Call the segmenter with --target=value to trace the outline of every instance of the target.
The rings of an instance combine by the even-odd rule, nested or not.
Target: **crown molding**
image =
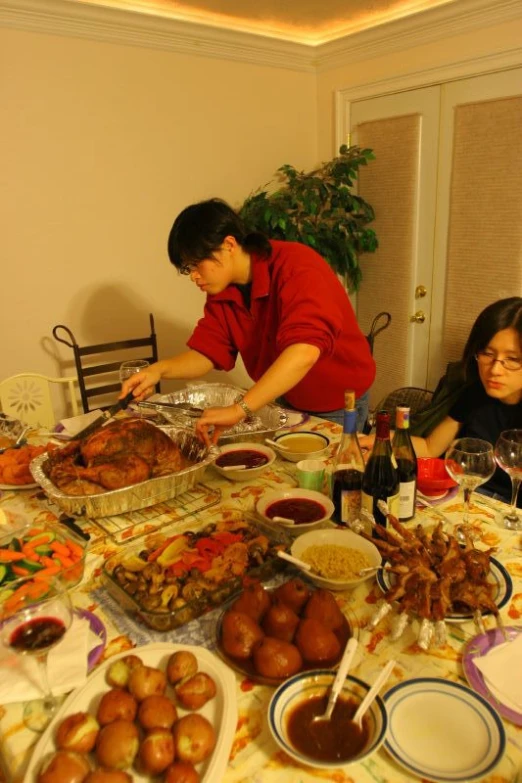
[[[399,20],[390,21],[378,27],[356,33],[345,38],[326,43],[317,48],[315,62],[317,71],[321,72],[398,51],[448,38],[456,35],[518,19],[522,21],[522,3],[518,0],[459,0],[458,2],[436,7]]]
[[[0,26],[56,35],[60,35],[236,61],[313,73],[322,72],[364,60],[450,37],[454,35],[515,20],[522,20],[522,5],[519,0],[461,0],[417,13],[405,18],[384,23],[371,29],[351,34],[337,40],[315,46],[258,35],[127,10],[111,8],[76,0],[0,0]]]
[[[229,30],[126,10],[110,8],[73,0],[0,0],[0,26],[15,28],[27,31],[82,38],[112,43],[158,49],[199,56],[204,56],[301,71],[314,72],[313,56],[309,46],[299,43],[278,40],[253,34]]]

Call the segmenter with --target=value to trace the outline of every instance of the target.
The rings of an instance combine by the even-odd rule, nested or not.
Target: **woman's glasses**
[[[493,365],[495,362],[499,362],[503,368],[509,371],[517,371],[522,369],[522,358],[512,357],[507,357],[503,359],[498,358],[495,353],[485,350],[484,351],[480,351],[475,354],[475,358],[480,365],[485,366]]]

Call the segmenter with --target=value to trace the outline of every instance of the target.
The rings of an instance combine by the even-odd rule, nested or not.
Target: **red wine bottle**
[[[378,500],[383,500],[387,504],[389,512],[397,517],[399,509],[399,476],[392,450],[390,439],[390,414],[386,411],[378,411],[376,419],[376,435],[373,449],[366,465],[363,477],[361,500],[362,507],[374,516],[375,521],[379,524],[386,526],[386,518],[377,505]]]
[[[362,480],[365,466],[357,436],[356,427],[355,393],[351,390],[345,392],[345,405],[343,429],[343,433],[334,462],[332,486],[332,498],[335,508],[333,518],[340,525],[348,526],[360,516]]]
[[[399,475],[400,491],[399,512],[398,517],[400,521],[406,521],[411,519],[415,516],[417,485],[417,459],[409,431],[410,408],[399,406],[396,410],[396,425],[395,432],[392,442],[392,449],[397,465]]]
[[[40,651],[50,647],[57,643],[63,636],[66,629],[64,624],[60,619],[53,617],[36,617],[25,622],[18,626],[14,631],[9,641],[9,646],[20,652],[31,652]]]

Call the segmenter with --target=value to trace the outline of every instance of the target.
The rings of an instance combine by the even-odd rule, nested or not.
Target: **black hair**
[[[522,297],[511,297],[494,302],[485,308],[478,316],[470,332],[462,357],[462,365],[468,380],[478,379],[478,371],[475,359],[477,352],[484,350],[496,333],[504,329],[513,328],[518,332],[520,346],[522,350]]]
[[[233,236],[244,251],[256,253],[263,256],[270,256],[271,246],[266,236],[259,232],[249,232],[240,216],[223,200],[215,198],[187,206],[177,217],[170,232],[168,242],[168,253],[171,263],[180,270],[184,270],[189,265],[212,257],[213,253],[220,248],[226,236]]]

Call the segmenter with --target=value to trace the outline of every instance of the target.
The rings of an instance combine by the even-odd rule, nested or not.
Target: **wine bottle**
[[[345,392],[345,404],[343,428],[343,433],[334,462],[332,488],[332,499],[335,507],[334,520],[340,525],[348,526],[360,516],[362,479],[365,466],[356,431],[355,393],[350,390]]]
[[[397,517],[399,510],[399,476],[390,440],[390,414],[386,411],[378,411],[376,419],[376,435],[373,449],[366,465],[363,477],[361,499],[362,508],[373,514],[375,521],[379,524],[386,526],[386,518],[377,505],[378,499],[386,502],[389,512]]]
[[[392,442],[392,450],[396,460],[399,477],[400,491],[399,512],[398,517],[400,521],[406,521],[412,519],[415,514],[417,483],[417,459],[409,431],[409,425],[410,411],[409,407],[397,406],[396,411],[396,425],[395,432]]]

